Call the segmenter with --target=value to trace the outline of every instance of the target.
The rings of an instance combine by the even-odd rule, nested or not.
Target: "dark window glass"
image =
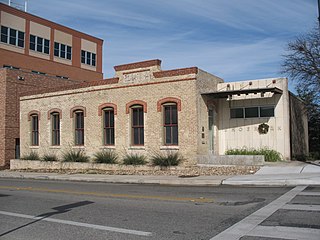
[[[72,52],[72,48],[69,46],[67,46],[67,59],[70,60],[71,60]]]
[[[260,107],[260,117],[274,117],[274,107],[272,106],[268,106],[264,107]]]
[[[66,58],[66,45],[62,44],[59,46],[61,46],[60,57],[62,58]]]
[[[250,108],[245,108],[245,118],[254,118],[259,117],[259,114],[258,107],[248,107]]]
[[[50,46],[50,41],[46,39],[44,39],[44,53],[49,54]]]
[[[8,27],[2,26],[1,27],[1,42],[8,43],[8,29],[9,31]]]
[[[92,53],[92,66],[96,66],[96,54]]]
[[[75,112],[75,145],[84,145],[84,115],[82,111],[78,111],[80,112]]]
[[[91,64],[91,53],[90,52],[86,52],[86,64],[90,64],[89,65]]]
[[[38,71],[33,70],[30,72],[42,75],[46,75],[46,73]]]
[[[244,118],[244,115],[243,108],[233,108],[235,109],[230,109],[230,117],[233,118]]]
[[[43,52],[43,38],[39,37],[37,37],[37,51],[39,52]]]
[[[132,135],[133,145],[144,145],[144,120],[143,107],[141,106],[137,107],[132,108]]]
[[[104,112],[104,144],[107,145],[114,145],[114,111],[111,107],[110,109],[105,109]]]
[[[24,32],[18,31],[18,46],[20,47],[24,47]]]
[[[164,121],[165,125],[168,124],[170,124],[170,108],[166,107],[164,107],[164,113],[165,113],[164,117]]]
[[[172,144],[174,145],[178,145],[178,126],[173,126],[172,129]]]
[[[51,114],[52,124],[52,145],[60,145],[60,118],[59,113],[53,113]]]
[[[60,44],[56,42],[54,42],[54,56],[60,57],[59,56],[59,46]]]
[[[38,115],[32,115],[31,118],[31,145],[35,146],[39,145],[39,124]]]
[[[164,137],[166,146],[167,145],[178,145],[178,122],[177,105],[176,104],[172,105],[164,105],[164,131],[165,137]]]
[[[31,50],[35,50],[36,42],[36,36],[32,35],[30,35],[30,48]]]
[[[10,38],[9,43],[12,45],[16,45],[17,30],[13,29],[10,29]]]
[[[85,63],[86,58],[85,54],[86,56],[86,52],[83,50],[81,50],[81,63]]]

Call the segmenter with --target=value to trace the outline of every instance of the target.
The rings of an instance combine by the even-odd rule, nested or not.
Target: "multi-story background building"
[[[102,67],[102,50],[103,40],[55,23],[9,6],[0,2],[0,25],[1,29],[0,44],[0,82],[1,86],[0,105],[1,114],[0,121],[0,168],[8,164],[10,159],[19,156],[19,100],[20,94],[32,90],[43,89],[73,84],[86,81],[103,80]]]

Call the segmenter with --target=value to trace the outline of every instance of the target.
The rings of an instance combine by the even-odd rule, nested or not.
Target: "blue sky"
[[[220,77],[227,81],[232,81],[276,77],[281,76],[280,71],[281,56],[284,52],[287,42],[304,33],[316,25],[318,12],[317,0],[49,0],[29,0],[29,12],[47,19],[89,34],[104,39],[103,66],[104,78],[114,77],[113,66],[138,61],[153,59],[161,59],[163,70],[195,66]]]

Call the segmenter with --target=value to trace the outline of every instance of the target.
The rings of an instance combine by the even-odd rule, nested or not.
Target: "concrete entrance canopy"
[[[229,96],[236,95],[247,94],[245,95],[251,94],[264,93],[268,92],[278,94],[282,94],[283,92],[284,91],[276,87],[271,87],[273,88],[260,88],[250,89],[232,90],[222,91],[218,91],[207,93],[202,93],[202,95],[206,95],[215,98],[228,98]]]

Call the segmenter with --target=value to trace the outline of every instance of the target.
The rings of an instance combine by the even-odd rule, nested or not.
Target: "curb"
[[[226,180],[228,181],[222,181],[221,185],[228,186],[254,186],[277,187],[294,186],[305,185],[320,186],[320,182],[319,181],[309,180],[303,180],[305,181],[297,180],[290,180],[270,181],[260,181],[262,182],[255,181],[257,182],[249,181],[230,181]]]
[[[0,174],[0,178],[28,179],[43,180],[66,181],[89,182],[102,182],[107,183],[130,184],[154,184],[158,185],[189,186],[218,186],[222,184],[222,182],[227,177],[222,177],[218,179],[198,179],[192,178],[194,179],[188,178],[189,179],[184,178],[180,179],[177,176],[177,179],[161,179],[157,178],[151,179],[144,179],[144,177],[134,177],[134,179],[128,175],[128,178],[119,179],[119,177],[114,178],[110,175],[108,175],[112,177],[104,177],[100,176],[96,178],[82,176],[64,175],[44,175],[46,174],[32,175],[24,174],[18,173],[20,174]]]
[[[253,175],[229,176],[203,176],[188,178],[180,178],[176,176],[152,176],[148,175],[143,176],[131,175],[100,175],[96,174],[92,175],[68,174],[58,174],[54,173],[50,174],[40,173],[0,172],[0,178],[27,179],[43,180],[66,181],[89,182],[111,183],[116,184],[147,184],[160,185],[183,186],[222,186],[220,185],[229,186],[261,186],[278,187],[306,185],[320,186],[320,173],[291,174],[287,174],[285,177],[283,174]]]

